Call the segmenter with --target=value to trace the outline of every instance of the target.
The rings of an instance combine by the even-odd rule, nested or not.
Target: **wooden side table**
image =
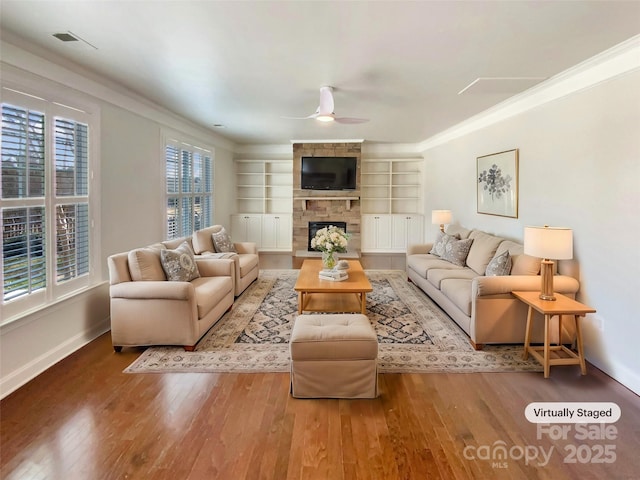
[[[539,292],[525,291],[513,291],[511,294],[529,306],[528,311],[523,358],[526,360],[530,354],[544,366],[544,378],[549,378],[550,365],[580,365],[582,375],[586,375],[586,365],[584,357],[580,318],[589,313],[595,313],[596,310],[561,294],[555,293],[556,301],[543,300],[539,298]],[[562,315],[574,315],[577,337],[577,354],[563,345],[561,340]],[[544,315],[544,347],[531,347],[530,343],[533,314],[534,310]],[[550,346],[550,320],[554,315],[558,315],[558,345]],[[551,358],[551,352],[554,352],[554,358]]]

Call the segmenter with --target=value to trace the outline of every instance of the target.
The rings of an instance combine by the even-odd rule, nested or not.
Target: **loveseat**
[[[470,338],[472,345],[479,350],[485,344],[524,344],[527,311],[527,306],[511,295],[511,291],[540,291],[541,286],[540,269],[540,259],[524,254],[522,244],[478,230],[470,230],[457,225],[449,225],[445,233],[439,233],[434,243],[409,246],[407,250],[406,267],[408,279],[420,288],[446,312]],[[560,261],[557,268],[559,274],[554,275],[554,291],[574,298],[579,288],[576,265],[572,262]],[[542,343],[544,338],[544,323],[537,313],[534,319],[531,343]],[[562,343],[569,344],[575,340],[575,323],[563,321]],[[557,342],[558,337],[557,316],[551,322],[551,342]]]
[[[198,340],[232,307],[234,300],[235,263],[232,259],[197,258],[194,254],[189,239],[180,239],[112,255],[108,259],[110,283],[111,329],[112,342],[115,350],[120,351],[123,346],[180,345],[191,352]]]
[[[250,284],[258,278],[259,270],[259,258],[256,244],[252,242],[238,242],[232,243],[225,229],[220,225],[215,225],[194,232],[192,239],[193,248],[196,255],[207,256],[214,256],[217,254],[229,254],[229,258],[233,258],[235,271],[235,296],[239,296]]]

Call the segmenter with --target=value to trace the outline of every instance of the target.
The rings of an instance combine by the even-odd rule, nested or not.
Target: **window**
[[[165,150],[166,176],[166,206],[167,238],[172,239],[190,235],[195,231],[211,225],[213,220],[213,161],[211,151],[176,141],[172,140],[166,143]]]
[[[2,318],[6,319],[45,305],[90,285],[91,255],[90,225],[91,215],[89,185],[91,115],[84,112],[36,97],[5,89],[3,93],[2,114],[0,189],[0,214],[2,257],[0,280],[2,284]]]

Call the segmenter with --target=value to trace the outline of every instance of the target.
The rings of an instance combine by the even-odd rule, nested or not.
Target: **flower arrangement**
[[[335,226],[332,225],[319,229],[311,241],[311,248],[324,252],[347,252],[348,239],[351,237],[341,229]]]
[[[340,228],[330,225],[330,226],[319,229],[311,240],[311,248],[322,252],[322,259],[324,268],[332,269],[336,263],[334,253],[339,252],[343,253],[347,251],[348,240],[350,236]]]

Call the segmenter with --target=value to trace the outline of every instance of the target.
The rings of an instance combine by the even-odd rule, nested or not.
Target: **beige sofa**
[[[250,284],[258,278],[259,270],[259,258],[256,244],[252,242],[237,242],[232,244],[236,251],[234,255],[230,255],[234,262],[235,270],[235,296],[239,296]],[[219,225],[215,225],[195,232],[193,235],[193,248],[196,255],[201,255],[205,256],[215,254],[217,251],[213,241],[213,235],[221,232],[223,227]]]
[[[174,243],[185,241],[181,239],[147,247],[112,255],[108,259],[111,305],[111,332],[114,349],[119,352],[123,346],[180,345],[191,352],[200,338],[232,307],[234,300],[234,289],[235,265],[232,259],[218,259],[194,258],[200,276],[190,281],[168,281],[160,259],[160,250],[177,247]]]
[[[463,266],[457,265],[431,253],[434,244],[411,245],[407,250],[406,267],[408,279],[419,287],[445,311],[465,332],[476,349],[482,348],[483,344],[493,344],[524,343],[527,307],[511,295],[513,290],[540,291],[541,285],[540,272],[540,259],[525,255],[521,244],[477,230],[470,230],[451,224],[447,229],[447,234],[456,235],[463,239],[472,239],[471,246]],[[574,298],[579,288],[575,264],[561,261],[558,266],[559,275],[554,275],[554,291]],[[494,276],[485,275],[487,267],[493,258],[500,255],[508,251],[512,266],[508,275]],[[541,316],[535,314],[532,335],[532,343],[542,343],[544,336],[544,323]],[[562,343],[572,343],[575,337],[575,327],[572,321],[563,321]],[[551,325],[551,339],[554,343],[558,337],[557,317],[553,317]]]

